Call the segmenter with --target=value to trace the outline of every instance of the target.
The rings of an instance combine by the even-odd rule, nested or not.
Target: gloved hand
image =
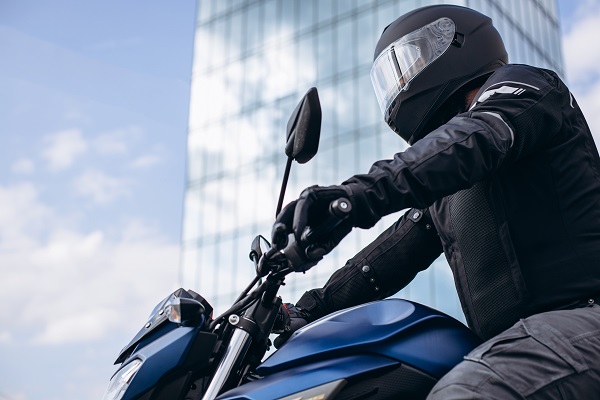
[[[287,242],[288,233],[294,233],[295,239],[301,248],[305,250],[308,261],[319,261],[323,255],[328,253],[350,232],[354,225],[352,211],[346,219],[342,220],[334,227],[326,232],[318,231],[325,221],[330,218],[330,204],[337,199],[346,198],[352,205],[352,193],[346,186],[333,186],[325,187],[313,186],[304,190],[298,199],[287,205],[279,214],[273,227],[272,242],[280,247],[284,247]],[[313,235],[306,235],[310,230]]]
[[[274,341],[274,345],[278,350],[288,340],[295,331],[308,324],[311,319],[312,319],[307,311],[297,307],[290,303],[283,303],[280,307],[273,330],[273,333],[278,333],[279,335]]]

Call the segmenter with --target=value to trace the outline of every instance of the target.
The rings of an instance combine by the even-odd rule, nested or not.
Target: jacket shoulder
[[[523,64],[507,64],[495,71],[482,86],[485,89],[501,84],[511,84],[519,86],[526,86],[533,87],[539,90],[546,87],[559,87],[562,83],[557,73],[549,69],[545,69]]]

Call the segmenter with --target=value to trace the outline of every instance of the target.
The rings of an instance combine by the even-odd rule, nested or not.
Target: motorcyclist
[[[449,263],[468,325],[485,341],[439,382],[430,394],[431,399],[588,398],[600,390],[600,278],[600,159],[588,126],[574,97],[554,71],[523,65],[509,64],[504,44],[489,18],[466,7],[439,5],[413,10],[386,27],[377,43],[371,77],[386,123],[412,146],[390,159],[376,162],[367,174],[356,175],[337,186],[307,188],[278,215],[272,240],[278,243],[289,232],[307,249],[307,263],[313,263],[336,246],[353,227],[370,228],[384,215],[410,208],[395,224],[335,272],[323,288],[307,291],[295,305],[287,305],[293,330],[334,311],[395,294],[444,252]],[[316,229],[331,200],[346,196],[352,207],[351,217],[318,242],[307,242],[302,235],[307,226]],[[277,339],[280,346],[290,335]]]

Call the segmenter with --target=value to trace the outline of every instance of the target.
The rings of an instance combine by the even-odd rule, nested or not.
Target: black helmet
[[[386,122],[391,128],[411,145],[464,109],[464,92],[479,86],[495,70],[509,61],[502,39],[489,17],[471,9],[452,5],[435,5],[414,10],[400,17],[385,28],[376,46],[374,63],[371,72],[371,79]]]

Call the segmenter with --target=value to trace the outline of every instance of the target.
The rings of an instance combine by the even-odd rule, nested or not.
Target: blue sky
[[[108,381],[115,356],[137,330],[156,302],[177,287],[180,236],[185,170],[185,150],[193,44],[195,1],[171,1],[0,0],[0,143],[0,300],[5,312],[0,313],[0,400],[11,400],[99,398]],[[600,50],[590,46],[591,39],[600,36],[600,0],[559,1],[565,38],[563,46],[569,82],[595,133],[600,134]]]
[[[7,311],[0,316],[0,400],[100,398],[114,368],[111,363],[159,299],[177,287],[187,125],[196,3],[192,1],[167,2],[157,1],[0,0],[0,118],[0,299]]]

